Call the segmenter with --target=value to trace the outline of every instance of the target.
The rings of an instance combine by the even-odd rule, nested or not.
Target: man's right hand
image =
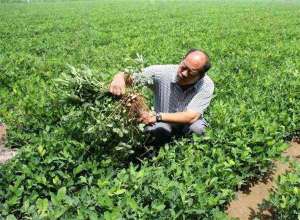
[[[109,87],[109,91],[114,95],[120,96],[121,95],[125,94],[126,83],[125,82],[125,76],[123,72],[116,74],[112,81]]]

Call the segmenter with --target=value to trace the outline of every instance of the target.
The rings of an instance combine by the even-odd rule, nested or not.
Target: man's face
[[[198,80],[201,76],[200,72],[202,67],[202,63],[201,60],[198,60],[194,58],[196,57],[191,57],[189,54],[179,65],[177,72],[177,83],[181,85],[187,85],[192,84]]]

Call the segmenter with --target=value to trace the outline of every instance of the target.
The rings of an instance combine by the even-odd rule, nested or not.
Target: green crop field
[[[20,2],[0,1],[0,121],[6,124],[8,131],[7,147],[20,149],[18,155],[6,164],[0,166],[0,219],[204,219],[226,219],[226,207],[240,187],[268,172],[272,160],[280,155],[293,135],[299,131],[300,119],[300,1],[166,1],[162,0],[136,1],[70,1]],[[105,89],[115,73],[126,68],[134,69],[155,64],[178,64],[189,48],[203,48],[210,56],[214,67],[207,73],[215,81],[215,96],[205,116],[210,126],[205,136],[194,136],[178,139],[154,151],[154,157],[141,157],[150,146],[144,146],[144,137],[137,122],[126,118],[127,110],[118,99],[108,96]],[[299,197],[299,168],[292,174],[281,181],[280,195],[291,198],[291,204],[282,206],[282,197],[273,194],[268,206],[275,207],[280,219],[294,219],[300,216]],[[151,103],[151,95],[143,88],[132,88],[147,97],[147,104]],[[285,183],[295,187],[289,191]],[[135,58],[143,56],[138,64]]]

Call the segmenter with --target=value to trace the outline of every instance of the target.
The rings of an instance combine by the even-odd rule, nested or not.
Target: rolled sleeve
[[[153,88],[155,81],[158,77],[159,72],[157,71],[156,70],[155,66],[150,66],[145,68],[140,72],[135,73],[134,72],[132,76],[133,78],[133,83],[138,84],[142,84],[150,88]]]
[[[189,110],[194,111],[201,114],[202,115],[209,105],[213,97],[213,87],[211,87],[200,91],[195,95],[187,106],[186,110]]]

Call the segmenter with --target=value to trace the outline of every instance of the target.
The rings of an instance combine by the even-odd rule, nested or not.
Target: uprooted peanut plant
[[[141,88],[138,84],[128,88],[125,94],[120,97],[114,97],[108,90],[108,85],[101,81],[98,76],[86,67],[79,69],[70,66],[71,70],[69,73],[65,73],[57,80],[58,84],[58,88],[61,94],[61,104],[68,107],[68,113],[61,118],[61,125],[65,128],[65,132],[74,139],[89,145],[91,151],[100,151],[102,155],[106,157],[113,155],[113,158],[118,160],[126,158],[137,151],[142,152],[145,146],[145,142],[149,137],[143,133],[143,125],[138,123],[138,119],[143,111],[150,111],[141,93],[137,90]]]

